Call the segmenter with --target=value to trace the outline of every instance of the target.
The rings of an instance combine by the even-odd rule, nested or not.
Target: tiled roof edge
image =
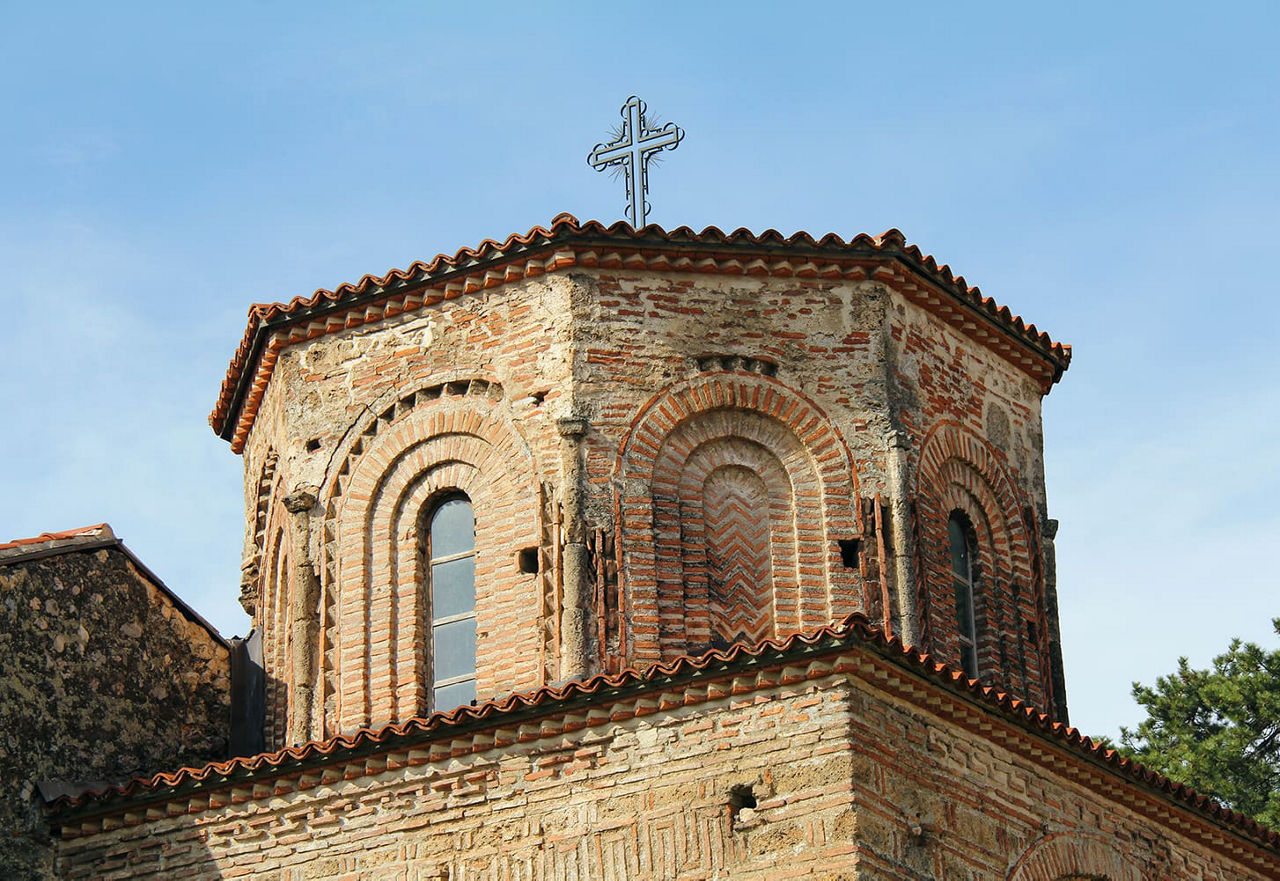
[[[803,231],[785,237],[772,228],[758,235],[742,227],[728,234],[713,226],[697,232],[685,225],[669,231],[651,223],[638,231],[624,221],[607,226],[597,221],[580,222],[572,214],[562,213],[548,227],[536,226],[523,234],[513,234],[501,242],[486,240],[474,248],[462,248],[452,256],[441,254],[429,261],[416,261],[405,269],[394,269],[380,277],[369,275],[331,290],[321,289],[309,297],[297,297],[287,303],[255,304],[249,309],[247,330],[230,364],[209,421],[216,434],[231,441],[254,369],[270,329],[337,308],[348,308],[413,287],[563,245],[618,244],[621,240],[638,247],[678,248],[684,246],[761,253],[774,249],[785,254],[872,255],[894,258],[942,288],[994,326],[1018,340],[1054,364],[1054,383],[1070,363],[1071,347],[1051,340],[1050,336],[985,295],[911,243],[895,228],[875,237],[862,232],[846,240],[831,232],[817,239]]]
[[[45,806],[51,820],[62,824],[123,809],[118,803],[133,805],[165,801],[186,791],[231,786],[237,782],[278,777],[313,766],[457,736],[613,700],[619,700],[702,678],[710,681],[732,675],[825,657],[857,645],[962,697],[983,711],[993,710],[1022,729],[1072,751],[1100,767],[1190,809],[1204,817],[1273,850],[1280,851],[1280,834],[1233,810],[1118,753],[999,688],[968,679],[963,671],[890,637],[857,612],[836,623],[811,632],[679,658],[640,670],[633,668],[527,692],[406,721],[252,756],[138,778],[76,797],[62,796]]]
[[[54,532],[47,532],[32,537],[16,539],[0,544],[0,566],[33,556],[43,556],[53,553],[76,550],[95,543],[111,543],[116,539],[108,523],[100,523],[94,525]]]

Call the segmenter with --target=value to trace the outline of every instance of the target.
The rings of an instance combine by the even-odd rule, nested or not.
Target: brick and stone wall
[[[472,495],[477,521],[478,692],[481,699],[632,664],[643,665],[739,640],[783,636],[862,611],[949,660],[960,656],[945,546],[947,517],[958,508],[981,525],[978,615],[980,673],[1040,705],[1065,713],[1054,665],[1056,628],[1049,557],[1040,536],[1045,510],[1039,415],[1042,382],[923,309],[902,292],[911,286],[902,272],[874,281],[595,270],[513,281],[283,347],[245,445],[246,598],[265,637],[271,747],[428,711],[419,519],[442,492]]]
[[[678,672],[643,694],[547,702],[543,713],[504,724],[502,718],[402,740],[389,736],[383,749],[330,747],[296,773],[256,773],[253,778],[176,792],[170,801],[142,791],[112,807],[110,816],[67,820],[58,858],[63,877],[561,879],[686,878],[1003,879],[1035,881],[1195,878],[1218,881],[1280,877],[1280,851],[1210,819],[1025,720],[863,647],[847,646],[840,654],[708,671],[701,679]]]
[[[482,699],[559,679],[557,531],[563,518],[553,497],[561,482],[563,439],[556,422],[571,411],[567,346],[571,281],[551,277],[449,302],[441,307],[289,348],[282,355],[246,450],[246,591],[262,632],[285,637],[264,641],[269,690],[268,747],[429,712],[420,525],[423,512],[449,492],[466,493],[476,510],[478,689]],[[285,500],[301,491],[312,501],[288,513]],[[310,709],[299,711],[298,689],[310,691]],[[287,553],[289,565],[271,565]]]
[[[226,756],[229,720],[229,662],[227,646],[181,609],[117,546],[101,547],[110,532],[101,530],[84,538],[97,549],[66,549],[38,557],[45,546],[30,544],[0,552],[0,864],[5,878],[43,877],[39,868],[48,855],[40,840],[47,835],[35,794],[37,782],[119,781],[163,767],[199,764]]]

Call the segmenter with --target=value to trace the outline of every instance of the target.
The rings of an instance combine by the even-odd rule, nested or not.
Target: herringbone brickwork
[[[666,392],[650,404],[632,428],[619,465],[629,496],[621,500],[623,547],[632,659],[646,661],[700,650],[723,636],[729,621],[745,622],[748,603],[758,623],[747,632],[783,635],[827,623],[836,614],[856,605],[861,591],[853,587],[853,572],[842,566],[836,538],[855,534],[858,528],[851,503],[857,484],[844,446],[822,413],[774,379],[730,373],[714,374]],[[713,554],[731,543],[746,553],[729,572],[715,568],[730,558]],[[723,494],[731,483],[751,488],[732,508]],[[712,477],[724,469],[738,480]],[[756,585],[746,589],[746,578],[754,578]],[[730,576],[714,586],[712,578]]]
[[[735,642],[756,643],[773,635],[773,589],[768,488],[756,473],[742,466],[725,466],[712,471],[704,485],[704,508],[707,524],[709,607],[711,642],[714,647],[725,647]]]

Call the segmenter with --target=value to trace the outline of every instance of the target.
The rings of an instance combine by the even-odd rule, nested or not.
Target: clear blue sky
[[[1280,232],[1280,5],[1254,4],[982,4],[671,4],[373,5],[266,2],[251,4],[0,4],[0,255],[6,323],[0,334],[0,540],[105,521],[159,574],[227,634],[248,630],[236,603],[242,530],[241,462],[205,423],[251,302],[283,300],[550,221],[560,210],[607,221],[622,217],[621,184],[586,168],[585,155],[615,124],[620,103],[633,92],[689,135],[653,175],[653,222],[872,234],[893,226],[995,298],[1075,348],[1074,365],[1045,402],[1050,511],[1057,519],[1061,608],[1072,719],[1089,733],[1110,734],[1141,717],[1127,687],[1171,670],[1181,653],[1202,665],[1237,635],[1274,646],[1269,619],[1280,614],[1278,304],[1274,266]]]

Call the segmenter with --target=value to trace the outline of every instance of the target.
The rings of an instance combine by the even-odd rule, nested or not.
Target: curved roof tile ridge
[[[110,526],[106,522],[68,530],[44,532],[36,536],[16,539],[0,544],[0,550],[6,550],[15,548],[88,536],[110,531]]]
[[[569,212],[555,215],[549,227],[535,226],[521,234],[513,234],[501,241],[487,238],[474,247],[462,247],[451,256],[441,253],[427,261],[414,261],[405,269],[392,269],[381,276],[366,274],[356,282],[341,284],[332,290],[318,289],[309,296],[297,296],[286,303],[260,304],[250,307],[246,332],[229,365],[218,399],[209,419],[215,431],[227,438],[227,421],[238,417],[241,396],[246,390],[244,373],[254,368],[266,325],[304,318],[310,310],[347,299],[390,295],[388,289],[427,281],[432,277],[463,271],[480,261],[509,259],[518,251],[553,246],[560,237],[572,240],[581,236],[667,244],[698,243],[710,246],[849,250],[863,250],[906,259],[961,301],[970,303],[1008,331],[1047,352],[1063,370],[1070,359],[1070,347],[1055,342],[1046,334],[1026,328],[1020,320],[984,297],[976,287],[970,288],[962,276],[953,276],[950,267],[925,254],[895,227],[875,236],[859,232],[847,241],[832,231],[817,239],[804,230],[785,236],[773,228],[756,235],[743,226],[727,234],[712,224],[697,232],[684,225],[669,231],[653,223],[638,230],[623,220],[607,226],[596,220],[581,222]]]
[[[142,777],[77,796],[63,795],[46,805],[51,813],[119,800],[214,777],[229,778],[237,773],[278,768],[290,759],[296,762],[330,757],[341,750],[351,750],[452,726],[498,718],[523,708],[554,710],[554,704],[670,677],[700,672],[718,665],[731,674],[734,664],[771,655],[780,663],[799,648],[828,643],[825,654],[837,653],[856,640],[897,664],[916,669],[925,676],[971,696],[977,703],[1000,711],[1029,730],[1037,730],[1128,777],[1164,792],[1269,846],[1280,850],[1280,834],[1244,815],[1109,748],[999,688],[968,677],[959,669],[900,641],[856,612],[839,621],[815,630],[712,650],[697,656],[684,655],[640,670],[630,667],[618,672],[514,694],[474,705],[338,735],[323,741],[312,741],[271,752]]]

